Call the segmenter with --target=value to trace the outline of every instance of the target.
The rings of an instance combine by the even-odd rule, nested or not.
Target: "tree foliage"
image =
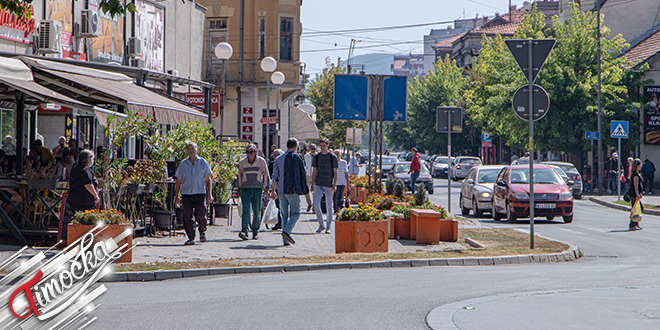
[[[33,2],[33,0],[0,0],[0,9],[5,10],[14,15],[20,19],[32,19],[32,13],[29,7]],[[136,11],[135,5],[132,3],[125,3],[119,0],[99,0],[99,8],[105,13],[113,17],[119,14],[122,15],[127,12],[132,13]]]
[[[316,123],[320,136],[328,138],[331,146],[338,147],[346,146],[346,132],[347,128],[360,128],[364,129],[368,126],[363,122],[334,120],[333,112],[334,110],[334,102],[333,98],[334,92],[334,74],[345,74],[345,69],[341,67],[342,62],[339,58],[336,64],[332,63],[329,58],[326,58],[326,68],[312,80],[307,84],[306,97],[317,109],[316,114],[317,118]]]
[[[544,16],[534,8],[518,27],[513,39],[533,39],[555,38],[557,42],[535,82],[547,91],[550,99],[550,108],[548,114],[534,124],[534,149],[553,151],[578,152],[588,150],[589,142],[584,139],[584,132],[597,130],[597,98],[596,13],[582,12],[573,4],[571,8],[572,17],[563,24],[555,15],[551,29],[545,29]],[[511,146],[528,148],[528,124],[516,117],[512,110],[511,99],[515,91],[527,82],[522,72],[506,47],[503,39],[499,36],[492,39],[484,38],[478,61],[475,65],[466,94],[467,114],[471,123],[484,130],[503,139]],[[639,108],[638,99],[634,89],[639,85],[639,78],[643,72],[635,72],[627,69],[624,59],[615,57],[628,46],[620,35],[609,38],[610,30],[602,25],[602,59],[601,63],[602,89],[602,133],[605,143],[613,144],[608,133],[610,120],[626,120],[631,122],[631,133],[639,129],[634,110]],[[637,134],[632,134],[628,142],[634,145],[640,143]]]
[[[436,133],[436,107],[441,106],[460,106],[462,99],[462,93],[467,85],[467,80],[463,74],[463,70],[457,66],[455,62],[447,58],[443,61],[439,61],[434,64],[435,72],[430,72],[420,80],[415,80],[408,86],[407,99],[407,121],[403,123],[393,123],[388,125],[386,134],[389,144],[408,150],[413,147],[433,153],[440,153],[447,148],[447,134]],[[463,134],[452,134],[452,142],[453,154],[464,154],[475,148],[479,144],[478,133],[473,127],[464,126]]]

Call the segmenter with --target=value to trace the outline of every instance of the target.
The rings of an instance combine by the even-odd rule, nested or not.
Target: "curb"
[[[630,211],[632,207],[628,206],[620,205],[618,204],[606,201],[593,197],[589,197],[589,200],[595,203],[608,207],[624,211]],[[641,213],[651,215],[660,216],[660,211],[656,210],[645,209],[645,210]]]
[[[448,258],[424,259],[391,260],[368,262],[290,265],[256,266],[224,268],[197,269],[141,272],[118,272],[109,274],[99,280],[99,282],[135,282],[158,281],[171,279],[218,275],[243,274],[324,270],[382,268],[409,267],[454,266],[471,266],[517,264],[555,262],[574,261],[583,256],[577,246],[571,245],[569,249],[561,253],[549,254],[538,254],[492,257]]]

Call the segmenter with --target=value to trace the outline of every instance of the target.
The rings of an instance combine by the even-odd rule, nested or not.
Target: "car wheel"
[[[469,209],[464,206],[463,199],[462,195],[459,195],[459,198],[461,210],[462,215],[466,216],[469,215],[470,209]]]
[[[502,217],[496,210],[496,206],[495,205],[494,200],[492,200],[492,209],[491,211],[494,221],[500,221]]]
[[[572,223],[573,221],[573,215],[569,215],[567,216],[563,216],[563,219],[565,223]]]
[[[510,206],[508,202],[506,205],[506,210],[507,222],[510,223],[515,223],[517,220],[518,219],[514,216],[513,215],[510,209]]]
[[[555,217],[553,216],[546,216],[546,220],[551,221],[553,221]]]
[[[478,204],[475,197],[474,196],[472,202],[472,206],[474,213],[475,217],[479,218],[483,216],[483,211],[480,211],[478,207]]]

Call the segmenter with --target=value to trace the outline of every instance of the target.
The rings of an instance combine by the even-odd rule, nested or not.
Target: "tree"
[[[536,10],[535,5],[519,26],[513,39],[533,39],[555,38],[557,42],[535,83],[545,88],[550,98],[550,109],[546,116],[534,124],[534,145],[537,150],[579,152],[589,149],[589,142],[584,139],[584,132],[597,130],[597,70],[596,47],[596,13],[582,12],[572,3],[571,8],[572,17],[563,24],[555,15],[552,28],[546,29],[544,23],[544,15]],[[516,89],[528,82],[506,47],[503,39],[498,36],[492,39],[484,38],[478,61],[474,66],[469,89],[466,93],[467,113],[470,122],[507,142],[510,146],[528,148],[528,124],[516,117],[512,110],[511,99]],[[602,86],[603,132],[601,136],[609,143],[608,124],[613,119],[631,121],[631,132],[639,128],[633,109],[640,108],[635,90],[642,72],[627,71],[624,59],[616,57],[627,45],[620,34],[609,39],[609,29],[602,26]],[[640,142],[638,136],[632,133],[628,143],[634,145]]]
[[[33,2],[33,0],[0,0],[0,9],[5,10],[14,15],[19,19],[23,19],[28,20],[32,18],[32,11],[30,10],[30,6]],[[99,7],[103,12],[112,16],[113,17],[118,14],[123,14],[130,11],[132,13],[136,11],[135,5],[132,3],[125,3],[119,0],[99,0]]]
[[[389,143],[405,150],[415,147],[422,150],[428,150],[432,153],[439,153],[446,149],[447,143],[447,134],[436,133],[436,107],[441,106],[460,106],[462,99],[462,94],[467,85],[467,81],[463,74],[463,70],[456,66],[455,62],[447,59],[435,63],[435,72],[430,72],[420,80],[415,80],[408,86],[407,105],[407,121],[403,123],[392,123],[387,126],[387,138]],[[463,134],[452,134],[452,144],[453,154],[461,154],[468,153],[476,148],[479,142],[478,133],[474,127],[464,126]]]
[[[342,62],[339,58],[336,65],[332,63],[329,58],[326,58],[326,65],[321,74],[317,74],[316,77],[307,84],[306,97],[317,109],[316,113],[317,117],[316,123],[320,136],[328,138],[331,146],[336,147],[346,147],[346,132],[347,128],[367,128],[366,122],[346,121],[333,120],[334,102],[333,98],[334,94],[334,74],[345,74],[345,69],[341,67]]]

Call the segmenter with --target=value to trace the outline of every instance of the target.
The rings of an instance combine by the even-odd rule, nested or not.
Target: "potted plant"
[[[212,181],[214,182],[213,195],[215,200],[214,209],[216,217],[229,217],[230,205],[228,202],[231,197],[232,189],[231,183],[236,177],[242,149],[238,144],[231,140],[222,142],[214,159],[211,167],[212,171]]]
[[[121,212],[113,209],[108,210],[96,210],[80,211],[75,213],[70,224],[68,225],[67,236],[67,243],[71,244],[95,227],[101,221],[105,228],[96,235],[95,234],[94,242],[117,237],[126,230],[133,228]],[[123,256],[114,262],[116,263],[128,263],[132,262],[132,250],[128,250]],[[126,243],[130,249],[132,245],[133,235],[129,235],[116,245],[121,246]]]
[[[336,253],[349,252],[388,252],[388,235],[387,222],[378,210],[368,205],[361,204],[356,208],[345,208],[339,214],[335,226],[335,241]]]

